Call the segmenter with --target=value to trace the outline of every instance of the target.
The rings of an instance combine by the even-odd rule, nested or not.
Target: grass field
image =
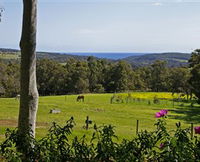
[[[1,53],[0,54],[0,59],[12,59],[16,60],[20,58],[20,54],[19,53],[15,54],[11,53],[3,53],[5,54]]]
[[[131,94],[132,97],[141,99],[136,99],[128,103],[115,103],[111,104],[110,99],[113,94],[85,94],[85,102],[76,102],[77,95],[57,96],[40,97],[39,104],[37,119],[37,124],[36,137],[39,138],[43,137],[47,132],[50,127],[52,122],[56,122],[62,125],[72,116],[74,117],[76,124],[74,131],[73,136],[77,135],[79,136],[85,134],[92,134],[92,129],[93,123],[88,131],[83,128],[85,124],[86,116],[89,116],[90,119],[99,126],[105,124],[111,124],[115,126],[116,133],[120,139],[125,138],[131,139],[135,135],[136,131],[136,120],[139,120],[139,130],[150,130],[154,129],[154,124],[157,119],[153,115],[161,109],[167,109],[169,110],[167,122],[169,130],[175,128],[175,123],[180,121],[183,127],[189,127],[191,122],[196,125],[200,124],[200,108],[198,105],[194,105],[194,107],[190,107],[190,103],[181,103],[175,102],[174,106],[172,101],[169,100],[173,98],[171,93],[163,93],[141,92],[136,92]],[[0,98],[0,142],[4,139],[5,128],[15,128],[17,124],[19,101],[12,98]],[[159,98],[165,98],[165,100],[161,100],[160,104],[153,104],[152,100],[155,96],[155,95]],[[62,113],[58,114],[49,114],[50,109],[60,109]],[[117,94],[124,97],[128,94]],[[151,101],[151,104],[148,102]]]

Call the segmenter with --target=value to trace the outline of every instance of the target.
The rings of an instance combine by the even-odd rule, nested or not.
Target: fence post
[[[86,130],[88,130],[89,124],[89,116],[87,116],[86,119],[85,123],[86,125]]]
[[[193,123],[191,123],[191,139],[193,139],[193,135],[194,131],[193,133],[194,127]]]
[[[138,135],[139,125],[139,120],[137,120],[136,125],[136,135]]]

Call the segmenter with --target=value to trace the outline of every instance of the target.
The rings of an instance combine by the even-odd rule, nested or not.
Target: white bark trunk
[[[21,66],[20,87],[20,106],[18,123],[19,133],[31,133],[35,137],[36,117],[38,106],[38,94],[36,80],[36,32],[37,10],[37,0],[23,0],[24,7],[23,14],[23,19],[22,34],[20,43],[21,53]]]

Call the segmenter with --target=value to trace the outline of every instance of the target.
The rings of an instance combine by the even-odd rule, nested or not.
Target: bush
[[[190,129],[182,129],[180,124],[176,124],[177,128],[172,132],[169,133],[166,127],[166,120],[159,118],[155,124],[155,130],[150,132],[146,131],[146,130],[139,133],[134,139],[130,140],[125,139],[120,142],[115,134],[114,127],[110,125],[98,127],[94,124],[94,132],[90,141],[86,141],[86,135],[80,138],[76,137],[72,140],[68,138],[71,134],[75,123],[74,122],[73,117],[67,121],[65,126],[62,127],[55,123],[52,126],[45,137],[40,140],[36,140],[30,136],[27,135],[27,140],[21,142],[17,129],[13,130],[7,130],[6,135],[6,139],[0,146],[0,159],[3,158],[9,161],[17,161],[52,162],[75,161],[80,162],[97,161],[101,162],[114,161],[145,161],[149,162],[156,161],[163,162],[168,161],[172,162],[179,161],[200,161],[200,139],[195,136],[192,141],[190,137]],[[19,146],[20,141],[20,149],[15,146]]]
[[[156,96],[154,96],[153,103],[155,104],[159,104],[160,102],[159,98]]]
[[[105,92],[105,90],[102,84],[96,84],[96,85],[93,91],[96,93],[101,93]]]

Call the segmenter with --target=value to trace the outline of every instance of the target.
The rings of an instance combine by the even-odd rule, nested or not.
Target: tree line
[[[146,91],[163,92],[182,93],[186,94],[188,99],[193,92],[200,99],[199,88],[200,90],[200,50],[195,50],[192,54],[192,56],[187,67],[167,67],[167,62],[163,61],[155,61],[152,65],[136,68],[124,61],[112,62],[106,61],[108,60],[97,59],[91,56],[85,61],[70,59],[65,62],[65,64],[61,64],[53,60],[47,59],[42,59],[37,61],[37,70],[36,68],[38,89],[40,95],[58,95],[71,94],[90,93],[94,93],[136,91]],[[12,97],[19,93],[19,75],[20,77],[19,63],[11,62],[7,64],[2,61],[0,63],[0,95],[7,97]]]

